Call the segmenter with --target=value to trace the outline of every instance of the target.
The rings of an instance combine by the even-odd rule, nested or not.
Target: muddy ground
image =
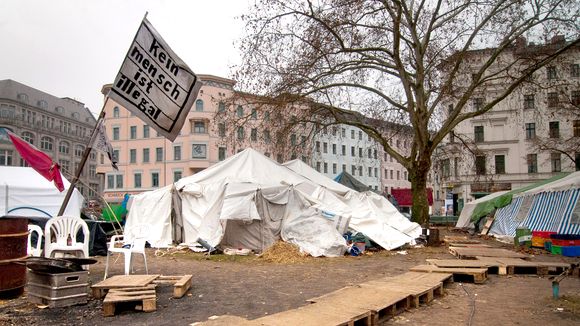
[[[159,286],[157,292],[157,311],[149,313],[140,312],[127,307],[113,317],[103,317],[101,301],[89,297],[88,304],[62,308],[39,308],[35,305],[27,302],[26,294],[18,299],[0,301],[0,325],[186,325],[198,321],[204,321],[215,315],[236,315],[251,319],[306,305],[306,300],[347,286],[383,277],[400,274],[430,258],[453,258],[444,246],[406,249],[406,255],[385,251],[358,257],[324,258],[311,258],[302,260],[298,263],[284,264],[269,263],[253,256],[228,256],[220,255],[209,257],[193,253],[174,253],[149,249],[148,254],[149,273],[154,274],[174,275],[193,274],[194,282],[189,294],[180,299],[172,299],[172,286]],[[551,282],[548,277],[533,275],[500,276],[491,275],[486,284],[455,283],[450,286],[445,296],[437,298],[430,304],[406,311],[385,323],[391,325],[580,325],[580,278],[567,277],[560,284],[560,300],[553,300]],[[98,257],[99,262],[90,267],[90,279],[93,284],[102,280],[105,266],[105,257]],[[578,260],[535,251],[535,260],[573,262]],[[122,258],[113,265],[112,274],[122,274]],[[138,272],[144,273],[141,257],[135,256]],[[485,243],[501,246],[497,241],[482,239]]]

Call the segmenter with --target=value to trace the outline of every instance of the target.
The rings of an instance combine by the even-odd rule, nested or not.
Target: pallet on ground
[[[145,312],[151,312],[156,310],[156,298],[155,285],[151,284],[143,287],[115,288],[109,289],[109,292],[107,293],[103,302],[103,316],[114,316],[118,304],[130,302],[137,304],[136,308]]]
[[[92,291],[93,297],[99,299],[103,298],[110,289],[119,288],[144,287],[152,283],[152,282],[161,275],[155,274],[151,275],[118,275],[111,277],[92,286]]]
[[[486,244],[476,243],[458,243],[452,242],[454,243],[449,243],[449,246],[452,247],[457,247],[476,248],[494,248],[491,246]]]
[[[192,275],[168,276],[161,275],[152,282],[158,284],[172,284],[174,287],[173,298],[180,298],[184,296],[191,287],[192,281]]]
[[[529,255],[520,253],[505,249],[501,248],[475,248],[453,247],[449,247],[449,251],[454,255],[460,259],[475,259],[479,256],[486,257],[491,257],[514,258],[526,258],[530,257]]]
[[[495,263],[498,268],[498,275],[528,274],[547,275],[552,271],[557,274],[563,272],[565,269],[570,268],[571,265],[567,263],[555,262],[542,262],[519,259],[520,258],[494,257],[479,257],[478,255],[477,260],[489,262],[490,264]]]
[[[290,325],[313,326],[325,325],[332,326],[346,326],[363,325],[368,326],[372,325],[371,311],[350,305],[342,306],[320,303],[313,303],[299,308],[285,311],[272,315],[253,320],[254,325],[269,326],[283,326]]]
[[[427,273],[409,271],[409,272],[404,273],[396,276],[383,278],[367,282],[372,285],[379,285],[381,283],[392,283],[392,282],[400,284],[419,284],[417,283],[428,285],[438,285],[439,283],[448,284],[453,282],[453,275],[451,274],[440,273],[436,274],[425,274]]]
[[[372,324],[376,325],[395,316],[399,312],[406,310],[410,307],[411,297],[408,293],[395,292],[385,289],[360,285],[362,286],[349,286],[327,294],[314,298],[308,300],[309,302],[333,306],[350,306],[359,308],[370,311],[371,315]]]
[[[409,269],[416,272],[435,273],[450,273],[454,275],[454,279],[460,278],[460,275],[464,276],[468,276],[472,278],[474,283],[484,283],[487,279],[487,268],[470,268],[448,267],[448,268],[431,265],[419,265]]]

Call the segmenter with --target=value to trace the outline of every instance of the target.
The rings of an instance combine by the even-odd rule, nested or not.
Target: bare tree
[[[304,119],[311,117],[324,124],[346,124],[359,127],[374,139],[408,170],[413,190],[413,220],[423,224],[428,221],[428,205],[425,190],[435,148],[453,128],[462,121],[483,114],[505,98],[534,72],[578,44],[579,2],[571,0],[502,0],[494,1],[456,0],[406,1],[338,0],[331,1],[261,0],[256,3],[253,12],[244,18],[247,24],[247,34],[240,44],[244,57],[237,78],[243,90],[268,98],[295,103],[301,101]],[[513,55],[516,40],[521,37],[549,39],[558,33],[575,41],[560,43],[534,56]],[[399,131],[393,125],[410,125],[413,129],[413,141],[404,154],[389,145],[389,139]],[[469,104],[474,95],[485,92],[499,83],[506,86],[494,90],[492,98],[474,110]],[[475,51],[484,51],[485,59],[474,68],[466,58]],[[443,115],[441,106],[451,99],[455,105]],[[375,121],[389,121],[388,133],[384,126]]]

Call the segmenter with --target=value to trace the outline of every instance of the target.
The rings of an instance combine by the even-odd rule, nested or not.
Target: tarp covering
[[[33,169],[29,167],[0,166],[0,214],[5,215],[39,217],[53,217],[57,215],[59,211],[70,184],[62,175],[63,182],[65,187],[65,191],[61,192],[54,186],[53,182],[47,180]],[[63,215],[75,216],[80,217],[80,214],[84,199],[81,193],[75,188]]]
[[[400,206],[412,206],[412,189],[408,188],[395,188],[391,190],[392,197],[393,196],[394,196]],[[427,194],[427,198],[429,206],[433,206],[433,191],[430,187],[426,189]]]
[[[353,176],[350,174],[346,172],[342,172],[334,178],[334,181],[343,185],[351,189],[361,192],[368,191],[372,191],[372,189],[368,186],[358,180]]]
[[[492,202],[492,199],[497,198],[495,197],[501,196],[507,193],[509,191],[498,191],[500,192],[495,192],[465,204],[465,205],[461,211],[460,215],[456,224],[456,227],[461,228],[473,228],[474,225],[470,218],[476,206],[481,203],[488,202]]]
[[[343,253],[347,245],[341,233],[350,220],[350,227],[369,236],[373,241],[387,249],[392,249],[411,242],[422,233],[420,227],[405,218],[381,196],[371,193],[359,193],[341,185],[322,175],[310,175],[316,182],[299,174],[252,149],[247,149],[227,159],[196,174],[178,180],[174,185],[134,196],[133,205],[128,209],[127,226],[138,223],[148,222],[157,232],[148,240],[154,246],[167,246],[172,243],[171,192],[178,194],[181,201],[181,207],[172,207],[180,212],[183,220],[184,242],[191,245],[201,239],[213,246],[219,245],[246,248],[261,252],[280,238],[298,245],[303,251],[315,256],[332,256]]]
[[[542,187],[547,184],[566,177],[569,173],[561,173],[553,177],[524,187],[509,191],[501,196],[495,197],[491,199],[493,200],[480,202],[475,208],[470,218],[471,222],[474,222],[487,215],[497,208],[505,207],[511,203],[513,196],[527,191],[535,189],[541,191]]]
[[[580,172],[576,172],[563,177],[561,177],[556,180],[528,190],[517,195],[509,205],[501,208],[496,212],[494,224],[493,224],[489,234],[514,236],[517,227],[526,227],[533,231],[550,231],[559,233],[574,234],[580,234],[580,206],[579,202],[580,192]]]

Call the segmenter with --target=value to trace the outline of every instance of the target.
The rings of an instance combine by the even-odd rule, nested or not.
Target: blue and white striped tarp
[[[504,207],[498,209],[495,214],[495,220],[489,232],[490,234],[515,236],[515,231],[519,223],[515,219],[523,201],[523,197],[514,198],[510,204]]]
[[[533,231],[551,231],[559,233],[572,234],[580,234],[580,224],[571,224],[572,214],[580,196],[580,189],[570,189],[565,191],[553,192],[544,192],[533,195],[533,201],[530,209],[527,215],[520,224],[516,221],[516,217],[523,201],[525,197],[523,196],[514,199],[511,204],[498,210],[496,216],[494,223],[490,231],[491,234],[515,236],[515,230],[519,227],[526,227]]]

